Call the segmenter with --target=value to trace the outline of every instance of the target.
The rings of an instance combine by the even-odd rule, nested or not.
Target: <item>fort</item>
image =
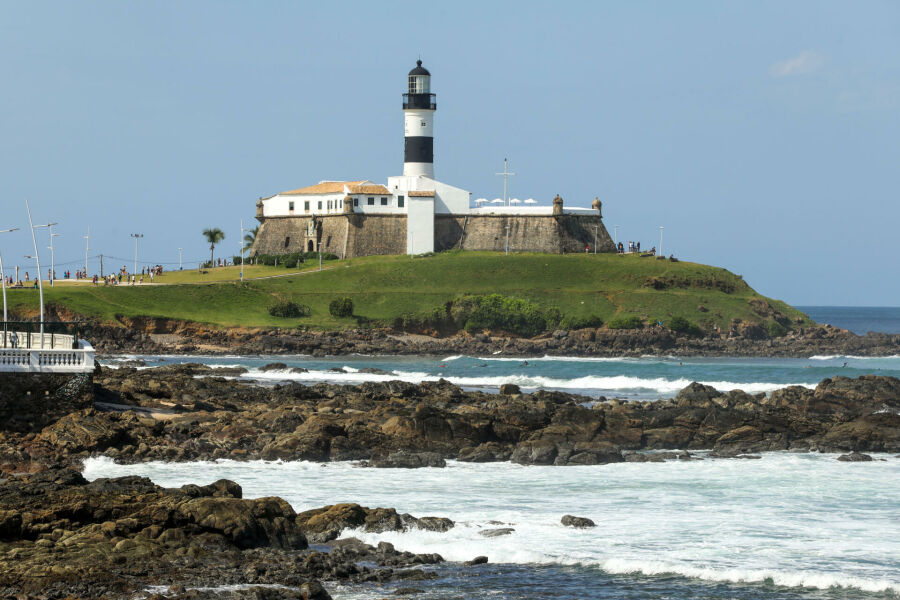
[[[452,249],[487,251],[562,253],[591,252],[616,252],[616,247],[603,223],[601,201],[595,198],[590,209],[566,207],[558,194],[549,205],[541,205],[533,199],[499,198],[492,201],[482,198],[472,201],[469,192],[434,179],[433,152],[433,124],[437,96],[431,92],[430,74],[419,61],[408,77],[408,93],[403,94],[405,129],[404,175],[389,177],[386,186],[366,180],[346,181],[328,181],[258,199],[256,216],[260,224],[250,255],[319,251],[335,254],[341,258],[387,254],[421,254]]]

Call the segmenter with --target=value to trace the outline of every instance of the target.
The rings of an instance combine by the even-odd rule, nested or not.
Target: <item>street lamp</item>
[[[243,282],[244,278],[244,249],[243,245],[244,241],[244,231],[243,222],[241,218],[240,224],[241,232],[239,242],[240,254],[241,260],[241,264],[240,281]]]
[[[30,211],[30,206],[26,198],[26,206],[35,255],[27,258],[34,258],[36,262],[38,287],[39,287],[40,319],[40,342],[42,350],[44,346],[44,307],[42,281],[39,257],[34,230],[38,228],[49,227],[58,223],[51,223],[40,225],[34,225]]]
[[[614,225],[614,243],[618,249],[617,235],[617,231],[619,227],[619,225]]]
[[[6,337],[5,339],[8,318],[7,313],[6,279],[3,269],[2,258],[2,254],[0,254],[0,278],[2,278],[3,315],[4,331],[4,347],[6,343]],[[0,230],[0,233],[7,233],[17,231],[19,228],[12,228],[4,230]]]
[[[664,256],[662,249],[663,229],[665,228],[662,226],[659,227],[660,232],[659,253],[660,256]]]
[[[598,253],[597,252],[598,235],[598,231],[599,225],[595,225],[593,226],[595,234],[594,239],[594,254]]]
[[[53,233],[52,228],[53,223],[49,225],[50,234],[50,244],[49,248],[51,252],[51,267],[49,280],[52,288],[54,286],[55,276],[55,253],[54,249],[53,238],[61,236],[59,235],[61,234]]]
[[[138,252],[138,240],[145,235],[138,233],[134,233],[129,236],[135,239],[135,253],[133,270],[132,275],[134,276],[136,275],[136,271]]]
[[[179,271],[183,270],[182,269],[182,248],[178,248],[179,256]]]
[[[82,236],[86,239],[85,256],[85,262],[84,277],[87,278],[88,276],[88,258],[89,244],[90,232],[90,228],[88,225],[88,231],[86,236]]]

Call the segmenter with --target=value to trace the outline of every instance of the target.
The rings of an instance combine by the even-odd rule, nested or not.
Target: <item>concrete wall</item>
[[[433,252],[435,247],[434,241],[435,201],[434,197],[409,197],[408,202],[408,222],[406,246],[406,254],[417,255]]]
[[[506,224],[510,226],[509,246],[511,252],[582,253],[587,245],[590,252],[594,251],[594,225],[598,228],[598,252],[615,252],[615,247],[599,215],[576,215],[544,216],[519,215],[509,216],[486,215],[468,216],[435,214],[433,250],[438,251],[456,248],[467,250],[504,251],[506,247]],[[345,215],[322,216],[314,218],[301,216],[264,218],[250,254],[282,254],[309,250],[311,241],[313,250],[321,249],[344,258],[348,257],[385,254],[402,254],[407,252],[407,217],[403,215],[374,215],[352,214]],[[310,230],[309,222],[315,222],[315,226]]]
[[[281,254],[320,250],[335,254],[342,258],[357,256],[388,254],[403,254],[406,250],[406,227],[407,220],[405,215],[372,215],[353,214],[310,217],[303,216],[267,218],[262,222],[250,255],[267,254]]]
[[[582,253],[587,245],[590,252],[594,252],[595,236],[594,226],[597,226],[597,252],[615,252],[614,244],[600,217],[596,215],[528,216],[521,215],[509,216],[481,215],[473,216],[451,216],[437,215],[435,221],[435,250],[440,251],[454,248],[485,251],[505,251],[507,240],[505,227],[509,226],[509,250],[513,252]]]

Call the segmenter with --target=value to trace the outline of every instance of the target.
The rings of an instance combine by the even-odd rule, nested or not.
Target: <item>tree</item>
[[[243,242],[244,240],[244,248],[241,250],[245,252],[251,249],[252,246],[255,241],[257,235],[260,227],[257,226],[244,235]]]
[[[202,233],[208,243],[210,243],[211,254],[210,267],[214,266],[214,253],[215,245],[225,239],[225,235],[220,228],[206,228]]]

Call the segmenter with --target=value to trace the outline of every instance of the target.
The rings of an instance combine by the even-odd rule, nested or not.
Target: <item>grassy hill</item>
[[[239,267],[172,273],[156,278],[158,285],[98,287],[87,284],[45,287],[45,300],[82,315],[112,322],[122,317],[155,317],[198,322],[220,327],[291,327],[300,325],[328,329],[356,326],[359,322],[375,325],[391,325],[398,317],[440,314],[448,303],[465,295],[499,294],[528,302],[539,310],[554,311],[571,321],[590,319],[608,324],[632,315],[649,324],[659,320],[667,324],[676,316],[705,329],[730,327],[733,318],[769,326],[777,319],[787,329],[812,323],[806,316],[782,302],[760,296],[739,277],[723,269],[689,262],[677,262],[633,255],[567,255],[448,252],[421,257],[378,256],[326,262],[322,271],[308,262],[301,270],[269,267],[247,267],[245,283],[236,282]],[[34,314],[37,309],[37,292],[30,289],[9,291],[10,308],[20,314]],[[289,319],[270,316],[267,308],[286,299],[310,307],[310,317]],[[354,299],[354,318],[333,318],[328,311],[329,301],[346,295]]]

